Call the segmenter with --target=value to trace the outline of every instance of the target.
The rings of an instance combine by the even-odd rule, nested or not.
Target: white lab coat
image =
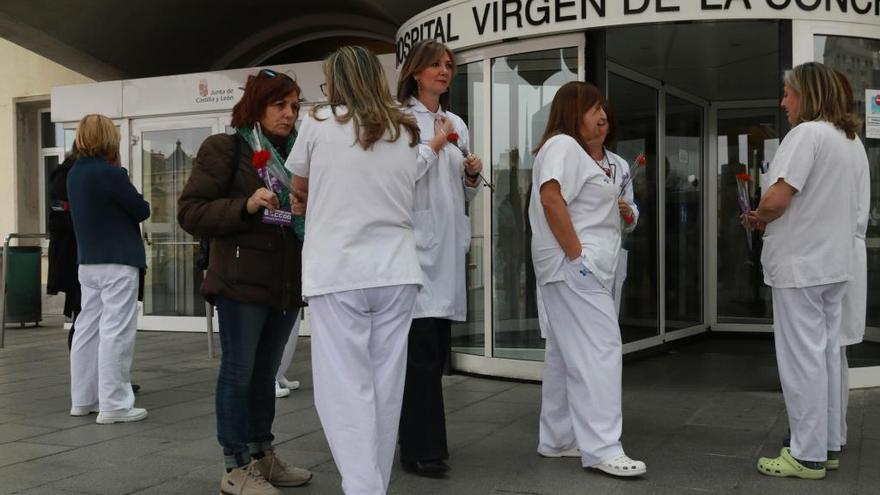
[[[466,321],[466,283],[465,279],[466,257],[470,242],[470,222],[465,209],[465,202],[473,199],[482,185],[473,188],[464,186],[464,157],[461,151],[452,144],[447,144],[436,155],[428,144],[434,137],[434,121],[442,116],[452,120],[455,131],[459,136],[458,144],[462,149],[469,150],[469,136],[466,124],[456,115],[441,108],[436,113],[429,110],[417,99],[411,97],[404,108],[416,118],[421,131],[415,199],[415,209],[413,217],[418,257],[423,276],[423,286],[417,297],[413,318],[435,317],[458,321]]]
[[[622,233],[627,234],[631,233],[637,227],[639,216],[639,211],[634,201],[633,185],[632,181],[630,168],[628,162],[618,155],[606,149],[605,151],[609,164],[614,172],[615,185],[621,186],[624,182],[628,182],[624,193],[622,197],[633,211],[633,222],[629,225],[621,218]],[[619,315],[621,302],[623,282],[626,278],[628,269],[627,265],[628,253],[621,242],[621,247],[619,252],[613,287],[613,294],[616,313]]]
[[[857,207],[855,241],[853,255],[853,279],[848,283],[843,300],[842,318],[840,340],[840,346],[857,344],[863,340],[866,323],[867,273],[866,233],[870,208],[870,186],[869,163],[866,155],[859,157],[860,161],[857,173]],[[862,147],[861,141],[856,137]]]

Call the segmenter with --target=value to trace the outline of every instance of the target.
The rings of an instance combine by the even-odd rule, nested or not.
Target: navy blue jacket
[[[78,245],[78,261],[79,265],[98,264],[121,264],[146,269],[145,250],[140,236],[139,223],[150,217],[150,206],[131,183],[125,169],[115,166],[99,157],[78,158],[68,175],[67,186],[71,213]]]

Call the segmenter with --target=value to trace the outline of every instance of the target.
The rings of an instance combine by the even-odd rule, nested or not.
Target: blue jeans
[[[227,469],[242,466],[249,462],[252,453],[259,453],[271,448],[274,437],[271,431],[275,413],[275,395],[274,391],[275,375],[287,340],[298,313],[296,309],[284,311],[264,305],[241,302],[217,296],[216,305],[218,310],[219,332],[222,350],[221,363],[216,392],[216,412],[218,439],[223,449]]]

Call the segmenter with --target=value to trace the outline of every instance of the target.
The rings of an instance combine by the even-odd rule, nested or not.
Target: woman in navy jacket
[[[76,143],[81,155],[68,174],[67,186],[74,229],[78,244],[79,281],[81,285],[82,309],[78,319],[71,350],[71,416],[82,416],[99,411],[96,422],[100,424],[139,421],[148,416],[145,409],[135,408],[130,376],[136,329],[139,270],[146,268],[145,253],[138,224],[150,216],[150,206],[131,184],[127,172],[119,164],[119,133],[110,118],[92,113],[82,119],[77,130]]]

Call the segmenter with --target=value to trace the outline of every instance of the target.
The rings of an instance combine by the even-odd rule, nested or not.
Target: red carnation
[[[751,181],[751,178],[749,174],[745,173],[738,173],[740,174],[736,174],[736,180],[746,182]]]
[[[638,166],[645,166],[647,162],[647,159],[645,154],[644,153],[640,153],[636,156],[635,161]]]
[[[447,134],[447,140],[456,145],[459,138],[459,135],[455,132],[451,132]]]
[[[254,153],[252,157],[252,165],[257,169],[261,169],[265,167],[269,160],[271,156],[269,150],[259,150]]]

